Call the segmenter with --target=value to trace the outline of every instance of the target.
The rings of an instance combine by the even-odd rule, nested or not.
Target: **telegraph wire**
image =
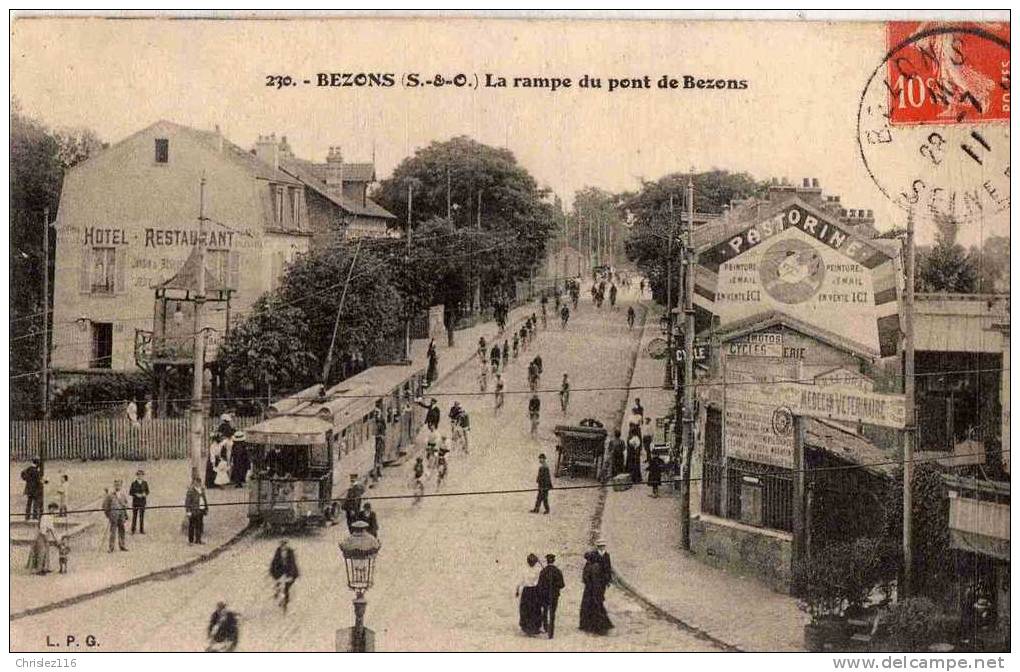
[[[798,470],[784,469],[781,475],[806,474],[863,470],[885,466],[900,466],[909,462],[913,464],[933,462],[950,459],[987,456],[985,452],[957,453],[906,460],[893,460],[847,465],[837,465],[807,468]],[[489,496],[536,493],[538,488],[479,490],[452,492],[436,492],[419,495],[414,493],[394,495],[370,495],[366,493],[361,497],[361,501],[404,500],[418,497],[429,498],[480,496]],[[612,482],[600,482],[591,484],[558,486],[552,489],[556,491],[572,491],[602,488],[612,489]],[[186,508],[183,504],[147,505],[145,510],[177,510]],[[250,502],[246,498],[244,501],[207,503],[207,507],[249,506]],[[320,498],[299,498],[297,499],[273,500],[278,503],[318,503]],[[105,512],[103,508],[67,510],[66,515],[74,515]],[[660,483],[660,487],[681,482],[681,479],[662,479]],[[720,480],[728,480],[740,478],[747,473],[741,473],[734,475],[720,475]],[[9,518],[22,518],[25,514],[11,512]],[[342,503],[345,498],[330,498],[330,503]],[[691,477],[689,481],[698,482],[707,480],[703,477]],[[1010,449],[1002,449],[1000,454],[1010,454]],[[763,476],[771,475],[767,472],[754,475]],[[631,488],[644,484],[630,484]],[[55,515],[47,513],[43,515]]]

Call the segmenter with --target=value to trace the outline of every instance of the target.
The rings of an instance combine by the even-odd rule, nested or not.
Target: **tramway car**
[[[408,452],[424,411],[413,401],[422,394],[426,371],[397,365],[373,367],[326,390],[317,385],[280,400],[271,406],[265,420],[245,430],[253,465],[249,503],[249,519],[272,530],[312,524],[323,524],[333,516],[338,508],[334,502],[345,493],[332,491],[335,483],[348,483],[345,474],[357,474],[359,479],[365,479],[374,465],[376,433],[385,432],[384,464],[392,463]]]

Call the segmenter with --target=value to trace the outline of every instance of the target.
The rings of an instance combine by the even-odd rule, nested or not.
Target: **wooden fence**
[[[42,454],[49,460],[102,459],[123,459],[136,460],[159,459],[185,459],[188,455],[188,437],[189,419],[185,417],[152,419],[133,423],[125,417],[93,417],[48,420],[17,420],[10,423],[11,460],[26,461]],[[242,429],[259,421],[257,417],[235,417],[233,423],[235,428]],[[215,419],[210,419],[206,426],[215,428]]]

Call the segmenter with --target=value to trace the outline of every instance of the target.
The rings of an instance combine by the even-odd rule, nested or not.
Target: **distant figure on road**
[[[279,545],[275,552],[270,566],[269,573],[275,583],[275,597],[285,614],[290,600],[289,592],[292,586],[299,576],[299,571],[297,566],[295,552],[288,544],[287,539],[280,541]]]
[[[497,373],[496,375],[494,393],[494,414],[499,415],[504,403],[504,384],[501,375]]]
[[[609,291],[609,300],[611,309],[615,309],[615,305],[617,297],[617,293],[618,291],[616,285],[612,284]]]
[[[635,484],[642,482],[642,476],[640,463],[641,461],[641,447],[642,445],[640,436],[631,436],[627,442],[626,460],[627,470],[631,477],[631,482]]]
[[[242,488],[247,480],[247,475],[251,465],[248,447],[246,443],[246,435],[240,431],[236,431],[233,436],[233,441],[232,454],[230,464],[230,480],[234,483],[236,488]]]
[[[139,469],[136,473],[136,478],[132,483],[129,489],[129,493],[132,499],[132,514],[131,535],[135,534],[137,528],[141,534],[145,534],[144,525],[145,510],[149,488],[148,484],[144,477],[145,472]]]
[[[553,487],[550,470],[546,462],[546,455],[543,453],[539,455],[539,467],[536,479],[537,487],[538,491],[534,507],[530,512],[538,514],[540,505],[544,506],[544,514],[550,514],[549,496],[549,492]]]
[[[358,519],[363,521],[368,525],[367,532],[378,539],[379,537],[379,527],[377,517],[369,502],[365,502]]]
[[[441,418],[441,414],[436,399],[432,398],[428,404],[418,401],[415,402],[420,406],[427,409],[425,421],[427,428],[431,431],[437,430]]]
[[[568,374],[564,372],[559,394],[559,398],[562,412],[565,416],[569,407],[570,385]]]
[[[654,498],[658,498],[658,490],[661,483],[661,478],[664,465],[662,458],[657,454],[652,456],[648,463],[648,483],[652,491],[650,496]]]
[[[555,565],[555,554],[546,554],[546,566],[540,571],[538,584],[540,596],[543,601],[543,624],[550,640],[554,637],[556,611],[561,590],[565,587],[564,579],[561,571]]]
[[[608,447],[612,468],[610,476],[615,476],[625,471],[625,443],[621,438],[620,429],[614,430],[614,437],[609,442]]]
[[[346,515],[346,519],[349,532],[353,531],[353,523],[357,520],[361,509],[362,497],[364,494],[364,488],[359,482],[357,472],[350,474],[350,484],[346,494],[343,506]]]
[[[501,352],[498,343],[493,345],[493,346],[490,352],[490,361],[493,373],[498,373],[501,360]]]
[[[22,470],[21,477],[25,484],[24,493],[26,497],[25,520],[41,518],[42,510],[44,484],[42,463],[40,458],[34,458],[31,465]]]
[[[636,316],[633,306],[629,306],[627,312],[627,318],[628,328],[631,329],[633,328],[635,322]]]
[[[478,354],[480,360],[484,365],[485,358],[487,351],[487,346],[485,337],[481,336],[479,339]]]
[[[483,393],[487,391],[488,381],[488,365],[484,362],[483,362],[478,375],[479,390]]]
[[[646,280],[642,279],[639,282],[639,297],[643,297],[643,295],[645,287],[645,281]]]
[[[569,308],[564,304],[560,310],[561,326],[562,330],[566,328],[568,321],[570,317],[570,312]],[[576,304],[575,307],[576,310]]]
[[[530,433],[532,438],[536,438],[539,425],[541,402],[537,395],[533,395],[529,401],[528,408],[530,423]]]
[[[509,345],[507,340],[504,340],[502,348],[502,367],[504,371],[509,361],[510,354],[510,350]]]
[[[519,335],[516,331],[513,336],[512,347],[512,355],[515,360],[518,355],[520,340]]]
[[[227,603],[220,601],[211,617],[207,630],[207,634],[209,642],[206,652],[233,652],[238,645],[239,637],[238,617],[235,613],[227,608]]]
[[[118,541],[120,551],[127,551],[125,543],[125,526],[127,519],[127,500],[125,495],[122,491],[122,480],[115,480],[113,486],[113,492],[107,494],[103,501],[103,510],[109,524],[109,545],[108,552],[113,553],[115,537]]]

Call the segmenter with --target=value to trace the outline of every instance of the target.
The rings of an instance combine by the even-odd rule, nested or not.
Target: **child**
[[[444,450],[441,450],[437,462],[437,477],[436,486],[437,490],[441,487],[447,474],[448,468],[446,457],[448,451]]]
[[[420,503],[424,494],[424,481],[426,477],[425,465],[423,463],[423,459],[419,455],[416,459],[414,467],[414,479],[412,485],[414,495],[413,506]]]
[[[62,474],[57,488],[58,502],[58,515],[61,517],[66,517],[68,508],[69,478],[67,474]]]
[[[66,537],[66,536],[60,538],[58,546],[59,573],[66,574],[67,572],[68,561],[70,552],[70,545]]]

